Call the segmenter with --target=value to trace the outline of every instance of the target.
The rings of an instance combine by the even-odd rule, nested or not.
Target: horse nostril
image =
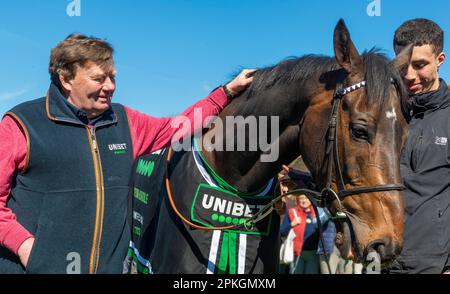
[[[369,252],[373,251],[377,253],[378,253],[379,257],[381,260],[382,261],[386,259],[390,254],[388,254],[387,249],[385,242],[380,240],[380,241],[373,242],[373,243],[368,246],[367,251]]]

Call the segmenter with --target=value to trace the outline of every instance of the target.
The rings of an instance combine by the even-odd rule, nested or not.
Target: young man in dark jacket
[[[444,80],[439,78],[439,68],[447,57],[443,51],[443,31],[435,22],[425,19],[413,19],[402,24],[395,33],[394,40],[394,49],[397,54],[406,46],[410,44],[414,46],[410,62],[403,72],[405,84],[409,91],[411,98],[411,107],[408,139],[401,156],[401,171],[406,189],[404,195],[404,204],[405,214],[403,250],[392,266],[391,273],[434,273],[438,274],[450,271],[450,262],[449,258],[450,246],[450,208],[450,153],[448,139],[450,135],[450,92]]]

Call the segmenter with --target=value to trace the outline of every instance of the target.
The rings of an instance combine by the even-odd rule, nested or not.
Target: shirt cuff
[[[15,254],[17,255],[18,254],[18,250],[23,243],[23,242],[32,237],[34,236],[26,230],[23,226],[16,222],[11,224],[11,227],[4,236],[4,241],[2,245],[7,248]]]
[[[230,103],[231,99],[226,95],[222,87],[219,87],[217,88],[209,94],[208,98],[210,99],[217,105],[222,109],[229,103]]]

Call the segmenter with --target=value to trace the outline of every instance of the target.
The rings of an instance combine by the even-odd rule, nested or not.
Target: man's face
[[[437,55],[433,51],[432,45],[427,44],[420,46],[414,46],[410,62],[408,66],[402,73],[405,83],[410,95],[415,95],[439,89],[439,78],[438,69],[445,59],[445,54],[442,52]],[[400,53],[403,48],[401,47],[396,47],[396,54]]]
[[[71,80],[64,83],[63,86],[69,93],[68,101],[86,112],[90,118],[100,115],[109,108],[115,89],[115,79],[116,71],[113,64],[106,70],[93,62],[89,62],[83,67],[79,67],[74,78]]]

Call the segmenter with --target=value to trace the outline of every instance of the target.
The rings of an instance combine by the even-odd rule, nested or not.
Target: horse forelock
[[[379,52],[379,49],[374,48],[362,54],[364,69],[364,77],[366,81],[366,104],[369,106],[374,106],[381,109],[387,104],[388,100],[394,98],[399,99],[403,112],[407,114],[408,96],[399,72],[398,70],[391,65],[387,57],[383,54]],[[397,91],[397,97],[391,97],[390,92],[390,87],[393,81]]]

